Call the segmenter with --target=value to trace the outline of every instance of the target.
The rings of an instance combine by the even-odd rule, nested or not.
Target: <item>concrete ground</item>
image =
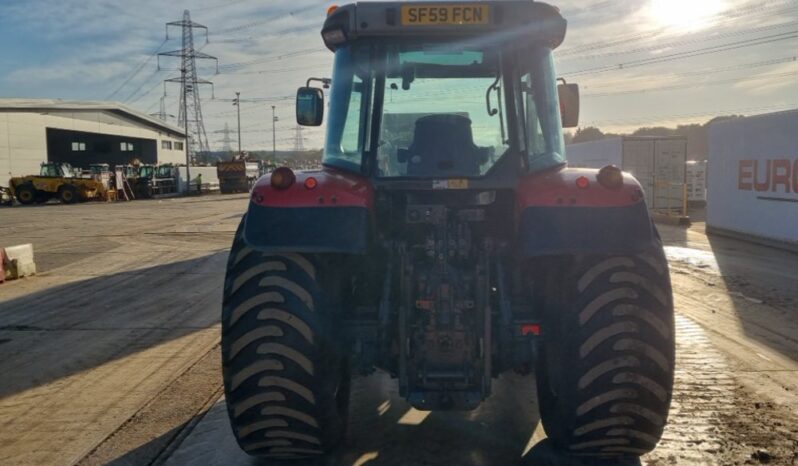
[[[97,204],[0,209],[0,246],[33,242],[40,275],[0,285],[0,464],[35,465],[260,464],[239,452],[229,430],[221,394],[218,345],[221,292],[227,249],[247,199],[242,195]],[[701,221],[690,227],[661,226],[671,264],[677,310],[677,369],[673,408],[663,443],[641,463],[651,465],[798,464],[798,255],[734,240],[706,236]],[[568,464],[561,458],[552,458],[538,419],[533,378],[509,375],[496,382],[493,396],[474,413],[423,413],[410,409],[398,396],[395,383],[382,373],[354,383],[349,440],[332,465],[461,465]]]

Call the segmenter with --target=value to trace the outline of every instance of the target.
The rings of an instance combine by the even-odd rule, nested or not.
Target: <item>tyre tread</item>
[[[331,375],[335,370],[330,362],[335,353],[332,344],[321,336],[325,327],[318,312],[323,295],[312,259],[298,254],[266,254],[253,250],[245,244],[241,236],[243,220],[230,253],[224,291],[222,340],[223,370],[229,417],[238,443],[247,454],[274,460],[292,460],[319,457],[334,448],[341,438],[343,419],[337,419],[334,411],[336,395],[332,391]]]

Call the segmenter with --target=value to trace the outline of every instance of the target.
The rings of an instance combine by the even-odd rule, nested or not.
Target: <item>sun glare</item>
[[[711,25],[716,15],[725,10],[726,6],[726,0],[652,0],[651,3],[650,13],[653,19],[663,26],[681,30],[695,30],[704,28]]]

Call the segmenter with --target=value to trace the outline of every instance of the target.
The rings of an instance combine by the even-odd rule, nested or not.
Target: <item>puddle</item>
[[[714,254],[710,251],[688,248],[672,246],[665,246],[665,252],[669,261],[674,261],[686,263],[694,267],[698,268],[711,270],[719,273],[720,270]]]

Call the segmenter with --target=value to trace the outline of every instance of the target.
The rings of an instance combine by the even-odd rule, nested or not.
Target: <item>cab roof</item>
[[[445,39],[449,37],[456,39],[476,38],[490,36],[498,43],[508,44],[520,41],[535,42],[554,48],[558,47],[564,40],[567,24],[558,9],[548,4],[531,0],[512,0],[480,1],[467,0],[448,3],[423,1],[397,2],[358,2],[342,6],[331,10],[322,29],[322,36],[327,47],[332,51],[356,40],[384,38],[408,39],[416,37]]]

